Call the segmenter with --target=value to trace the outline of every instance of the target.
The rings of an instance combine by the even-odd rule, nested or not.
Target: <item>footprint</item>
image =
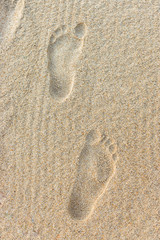
[[[77,175],[69,201],[68,211],[73,219],[82,220],[87,219],[91,215],[93,211],[97,201],[104,192],[110,181],[115,173],[116,167],[116,163],[118,159],[117,152],[116,154],[117,147],[115,143],[105,136],[101,136],[101,134],[93,130],[87,135],[85,144],[80,154],[77,172]]]
[[[86,34],[86,27],[84,23],[79,23],[75,28],[73,32],[74,33],[69,32],[64,25],[59,28],[51,35],[50,39],[47,53],[48,55],[48,69],[50,77],[50,88],[49,86],[50,95],[56,100],[60,102],[62,102],[66,100],[70,95],[72,91],[74,83],[75,73],[76,75],[76,69],[75,69],[77,62],[79,56],[80,56],[83,47],[85,32]]]
[[[24,0],[1,0],[0,3],[0,43],[4,42],[5,43],[12,39],[16,30],[18,27],[20,23],[20,20],[22,16],[24,7]]]

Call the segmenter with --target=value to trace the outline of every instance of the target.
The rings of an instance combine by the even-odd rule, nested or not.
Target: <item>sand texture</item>
[[[159,240],[158,230],[160,206],[159,172],[160,148],[160,129],[159,125],[160,107],[160,56],[160,43],[159,39],[160,21],[160,5],[158,0],[87,0],[0,0],[0,143],[0,240]]]

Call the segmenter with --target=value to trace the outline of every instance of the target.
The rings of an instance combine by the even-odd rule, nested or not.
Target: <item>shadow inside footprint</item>
[[[50,85],[49,90],[51,97],[60,102],[62,102],[68,98],[71,93],[73,88],[75,75],[76,73],[75,66],[80,55],[83,45],[85,33],[85,24],[80,23],[76,26],[73,34],[67,31],[66,27],[64,25],[57,29],[51,36],[48,48],[48,68],[50,79]]]
[[[78,167],[77,171],[77,175],[72,191],[71,195],[69,200],[68,211],[72,218],[79,220],[83,220],[88,218],[91,214],[93,210],[98,199],[104,192],[115,172],[116,162],[113,157],[116,151],[116,144],[112,143],[115,147],[111,148],[107,144],[108,139],[104,136],[98,136],[97,132],[92,130],[87,136],[85,144],[83,148],[79,157]]]

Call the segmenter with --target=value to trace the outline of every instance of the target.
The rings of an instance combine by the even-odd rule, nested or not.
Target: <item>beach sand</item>
[[[160,150],[159,145],[159,130],[158,119],[160,80],[158,72],[159,66],[159,52],[160,48],[158,36],[159,28],[159,5],[157,0],[148,1],[136,0],[131,1],[79,0],[56,0],[38,1],[18,0],[14,1],[10,0],[1,2],[0,13],[0,78],[1,82],[0,105],[0,129],[1,139],[0,148],[1,152],[0,167],[0,240],[61,240],[158,240],[158,217],[160,192],[158,186],[159,174],[158,170]]]

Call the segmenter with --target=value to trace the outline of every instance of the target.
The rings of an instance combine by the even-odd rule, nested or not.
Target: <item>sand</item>
[[[159,1],[153,0],[147,1],[135,0],[131,1],[81,0],[49,0],[45,1],[9,0],[0,0],[0,78],[1,82],[0,103],[0,135],[1,139],[0,148],[1,153],[0,168],[0,239],[5,240],[61,240],[158,240],[158,217],[160,192],[158,187],[159,175],[159,124],[158,126],[160,80],[158,72],[159,68]]]

